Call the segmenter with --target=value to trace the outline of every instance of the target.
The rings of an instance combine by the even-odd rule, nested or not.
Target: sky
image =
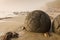
[[[29,11],[39,9],[45,5],[49,2],[55,1],[53,0],[0,0],[0,12],[5,11],[3,12],[7,12],[20,11]]]

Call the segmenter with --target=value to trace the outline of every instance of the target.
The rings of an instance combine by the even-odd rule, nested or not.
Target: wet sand
[[[9,32],[9,31],[16,32],[19,34],[19,38],[15,38],[15,39],[14,38],[12,40],[60,40],[60,35],[54,33],[50,33],[51,35],[50,37],[45,37],[40,33],[27,32],[21,29],[22,25],[24,24],[24,21],[26,16],[25,15],[18,15],[18,16],[8,19],[1,20],[5,22],[0,22],[0,34],[2,31],[3,33]],[[50,16],[50,14],[49,15]],[[54,16],[54,15],[53,15]],[[54,18],[54,17],[53,17]]]
[[[3,32],[13,31],[17,29],[19,27],[21,26],[19,25],[22,25],[24,21],[24,19],[25,17],[20,15],[13,18],[7,19],[2,20],[2,22],[0,22],[0,32],[2,32],[5,33]]]

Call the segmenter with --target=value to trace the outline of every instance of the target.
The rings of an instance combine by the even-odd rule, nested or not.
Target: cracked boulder
[[[44,12],[40,10],[36,10],[32,11],[32,12],[27,14],[24,24],[25,24],[25,29],[30,32],[37,32],[42,33],[49,32],[51,25],[51,21],[49,15]]]
[[[53,32],[58,33],[56,34],[60,34],[60,15],[58,15],[53,21],[52,26]]]

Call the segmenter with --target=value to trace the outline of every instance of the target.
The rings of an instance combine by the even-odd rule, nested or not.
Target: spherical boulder
[[[51,25],[51,21],[49,17],[49,15],[44,12],[40,10],[36,10],[32,11],[32,12],[27,14],[24,24],[25,24],[25,29],[30,32],[37,32],[42,33],[49,32]]]
[[[59,15],[56,17],[55,18],[52,23],[52,28],[53,32],[58,33],[56,34],[60,34],[60,15]]]

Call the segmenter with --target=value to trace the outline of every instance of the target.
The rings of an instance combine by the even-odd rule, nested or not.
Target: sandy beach
[[[10,18],[7,18],[6,19],[1,17],[6,17],[6,16],[4,16],[5,14],[4,15],[2,14],[2,15],[0,15],[0,18],[2,18],[0,21],[0,36],[8,32],[17,32],[19,34],[19,38],[14,38],[12,40],[60,40],[60,35],[57,34],[52,32],[50,33],[51,36],[50,37],[44,37],[41,33],[27,32],[25,30],[22,30],[22,28],[24,24],[25,18],[26,18],[26,14],[24,15],[24,12],[23,15],[22,14],[19,14],[16,16]],[[50,16],[50,19],[51,19],[51,23],[54,19],[57,16],[60,15],[60,1],[58,0],[58,1],[52,2],[50,3],[49,1],[46,5],[44,5],[45,2],[42,3],[44,5],[43,7],[39,7],[42,6],[40,2],[42,1],[39,2],[37,1],[37,3],[36,3],[36,0],[35,3],[33,3],[34,1],[33,2],[30,1],[30,2],[29,1],[28,2],[26,1],[26,4],[23,5],[24,2],[22,1],[21,3],[20,2],[18,3],[18,0],[17,2],[19,5],[16,4],[16,5],[13,4],[13,2],[12,1],[9,1],[9,2],[12,2],[12,5],[9,6],[7,7],[6,8],[4,7],[1,8],[3,10],[4,9],[4,10],[6,9],[6,11],[19,11],[20,12],[22,9],[23,11],[31,11],[37,9],[37,10],[42,10],[45,11]],[[11,15],[12,16],[14,15],[11,13],[10,15],[7,16],[10,16]],[[15,5],[12,7],[12,5]],[[10,8],[10,6],[13,8]],[[10,8],[10,10],[7,9]],[[34,7],[36,6],[37,8]],[[35,6],[34,4],[36,4]],[[39,4],[38,6],[37,4]],[[14,8],[16,8],[15,10]],[[31,4],[32,4],[32,7]],[[23,5],[23,8],[22,5]],[[21,9],[20,9],[21,6]],[[28,5],[28,7],[27,6]],[[41,5],[39,6],[39,5]],[[29,8],[29,7],[31,7]],[[30,8],[32,8],[30,9]],[[16,9],[18,9],[16,10]],[[25,10],[25,9],[27,9]],[[13,0],[14,1],[14,0]],[[23,3],[22,2],[23,2]],[[30,2],[31,2],[31,3]],[[7,3],[8,4],[8,3]],[[11,4],[11,3],[10,4]],[[20,3],[20,4],[19,3]],[[28,3],[29,3],[29,4]],[[33,4],[32,3],[33,3]],[[39,3],[40,3],[40,4]],[[17,5],[17,6],[16,5]],[[20,5],[20,6],[19,5]],[[33,5],[34,5],[34,6]],[[15,7],[16,6],[16,7]],[[19,6],[19,7],[18,7]],[[17,8],[16,7],[17,7]],[[5,9],[4,8],[5,8]],[[13,9],[14,9],[14,10]],[[29,9],[29,10],[28,9]],[[12,15],[11,14],[12,14]],[[2,16],[3,15],[3,16]]]
[[[26,15],[19,15],[14,17],[13,17],[9,19],[0,20],[1,21],[0,24],[0,32],[3,33],[10,32],[8,31],[17,32],[19,34],[19,38],[15,39],[11,39],[14,40],[60,40],[59,36],[60,38],[60,36],[54,33],[49,33],[52,35],[49,37],[45,37],[40,33],[27,32],[23,31],[25,30],[19,31],[22,29],[20,28],[24,23],[24,22]],[[53,16],[54,16],[54,15],[53,14]]]
[[[17,29],[19,27],[21,26],[19,25],[23,25],[25,17],[26,16],[21,15],[23,16],[20,15],[9,19],[0,20],[1,21],[0,24],[0,32],[4,32],[13,31]]]

